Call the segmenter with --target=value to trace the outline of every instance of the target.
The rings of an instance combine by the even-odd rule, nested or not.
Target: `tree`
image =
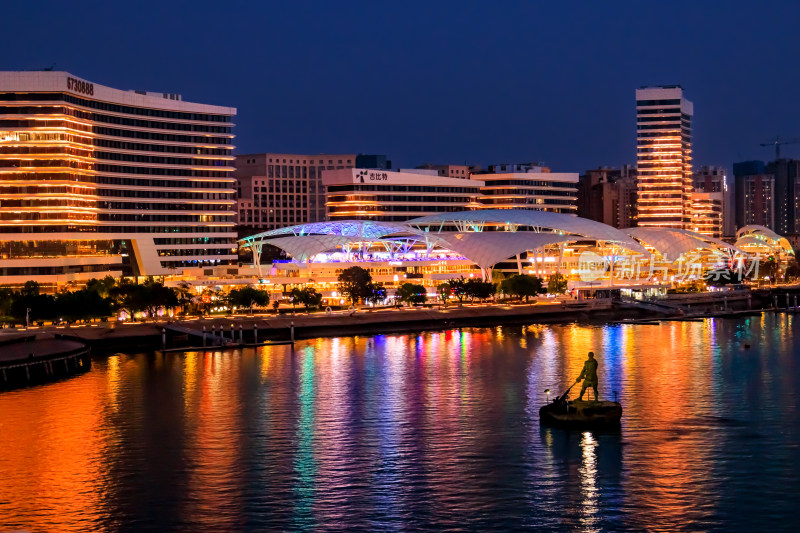
[[[146,309],[150,317],[155,317],[159,308],[173,308],[179,305],[177,293],[174,289],[165,286],[159,282],[149,282],[145,285],[146,291]]]
[[[322,301],[322,294],[317,292],[313,287],[305,287],[301,289],[296,288],[291,291],[293,306],[297,303],[303,304],[307,313],[310,308],[315,308],[320,306]]]
[[[383,284],[379,283],[371,283],[369,289],[369,294],[366,298],[367,301],[375,305],[385,300],[387,295],[387,291]]]
[[[58,317],[71,321],[91,319],[109,317],[112,313],[112,306],[113,302],[111,298],[101,296],[95,287],[91,288],[87,286],[86,288],[76,291],[60,293],[55,299],[55,305]]]
[[[348,298],[354,306],[360,300],[368,297],[372,280],[370,273],[364,268],[357,266],[351,266],[338,275],[338,289],[340,293]]]
[[[103,298],[110,296],[111,291],[116,284],[116,280],[112,276],[108,275],[101,279],[93,278],[87,281],[86,288],[88,290],[96,293]]]
[[[409,283],[405,283],[398,289],[396,294],[400,301],[405,302],[411,305],[423,304],[427,299],[427,295],[425,287],[421,285]]]
[[[3,287],[4,288],[0,288],[0,319],[5,319],[12,316],[12,308],[14,301],[13,292],[11,289]]]
[[[178,306],[178,298],[176,293],[173,289],[169,288],[158,282],[148,282],[144,285],[129,283],[123,283],[113,288],[112,293],[112,298],[116,303],[119,308],[127,310],[133,319],[135,313],[146,311],[150,317],[155,317],[159,308],[163,307],[166,308]]]
[[[465,293],[471,298],[476,298],[482,301],[494,295],[496,291],[496,288],[494,284],[490,282],[485,282],[474,278],[467,281],[465,285]]]
[[[251,313],[253,305],[263,306],[268,305],[270,300],[268,292],[251,287],[243,287],[245,288],[231,290],[228,296],[230,305],[242,308],[245,307],[250,307]]]
[[[723,286],[742,282],[742,275],[741,271],[734,271],[728,268],[723,269],[713,270],[706,273],[704,280],[708,286]]]
[[[34,297],[40,295],[40,288],[39,283],[35,281],[29,280],[24,285],[20,292],[23,297]]]
[[[776,282],[777,280],[779,269],[779,265],[774,256],[770,255],[767,260],[761,263],[759,267],[761,277],[765,279],[769,278],[771,284]]]
[[[559,273],[555,273],[549,277],[547,288],[547,292],[551,294],[564,294],[567,290],[567,281],[566,277]]]
[[[448,299],[449,299],[451,291],[451,285],[446,282],[438,285],[437,288],[437,292],[442,301],[446,307]]]
[[[31,321],[35,319],[52,319],[57,318],[57,310],[55,304],[55,299],[53,295],[40,294],[38,282],[33,281],[28,281],[20,291],[12,294],[11,315],[24,324],[26,318]]]
[[[800,278],[800,264],[796,258],[791,260],[787,266],[785,273],[785,278],[787,281],[791,280],[795,280]]]
[[[460,306],[463,302],[463,300],[467,295],[466,281],[463,276],[457,279],[452,279],[447,282],[450,286],[452,294],[458,299]]]
[[[521,275],[517,274],[501,282],[501,290],[507,294],[518,297],[521,302],[523,296],[527,302],[531,296],[539,294],[543,286],[543,280],[539,277],[527,275]]]
[[[181,307],[181,311],[184,316],[187,312],[188,305],[193,301],[193,296],[190,284],[185,281],[181,281],[175,289],[178,300],[178,302]]]
[[[302,296],[301,293],[301,289],[294,287],[289,293],[289,297],[293,307],[293,314],[297,304],[302,304],[301,300]]]

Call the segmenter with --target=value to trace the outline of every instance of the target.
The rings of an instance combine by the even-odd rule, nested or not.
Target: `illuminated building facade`
[[[308,155],[265,153],[236,156],[236,164],[238,226],[264,230],[276,229],[285,226],[325,220],[325,194],[322,179],[322,171],[350,169],[355,167],[357,155],[353,154],[326,154]]]
[[[178,94],[118,90],[77,78],[65,72],[0,72],[0,283],[17,284],[32,279],[50,285],[108,275],[151,275],[180,274],[183,268],[225,266],[237,260],[234,226],[233,125],[234,108],[184,102]]]
[[[679,86],[641,87],[636,90],[637,120],[638,221],[638,226],[690,229],[691,225],[692,160],[691,139],[691,123],[694,105],[683,97],[683,89]]]
[[[461,211],[480,208],[478,201],[484,181],[439,176],[437,171],[420,169],[397,171],[366,169],[346,169],[342,170],[326,170],[323,174],[323,183],[326,188],[326,198],[327,216],[329,220],[363,219],[392,222],[441,213]]]
[[[719,239],[723,236],[723,212],[724,200],[722,192],[692,192],[692,225],[691,230],[700,234]]]
[[[530,209],[560,213],[577,214],[577,186],[579,177],[578,173],[552,173],[549,168],[534,164],[504,164],[502,165],[490,165],[488,171],[472,173],[472,178],[484,182],[479,199],[482,209]]]
[[[722,235],[733,237],[736,232],[734,216],[734,188],[732,180],[729,180],[727,171],[723,168],[718,166],[707,166],[703,165],[693,174],[693,191],[696,193],[718,193],[721,195],[722,209]]]

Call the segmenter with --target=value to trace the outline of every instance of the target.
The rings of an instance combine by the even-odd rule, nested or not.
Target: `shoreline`
[[[183,348],[226,348],[268,341],[282,342],[321,337],[373,335],[447,329],[457,327],[489,327],[497,325],[587,322],[610,323],[635,320],[653,321],[691,319],[691,315],[684,315],[676,308],[654,309],[653,305],[614,301],[610,299],[565,300],[507,305],[503,304],[453,305],[446,308],[413,308],[374,310],[358,310],[352,315],[348,312],[297,314],[236,315],[141,323],[107,323],[71,326],[51,326],[15,331],[48,335],[82,342],[90,346],[95,354],[137,350],[158,350],[179,351]],[[711,294],[692,304],[692,313],[713,313],[730,316],[751,308],[757,311],[762,307],[744,296],[737,298]],[[206,345],[203,344],[203,327],[206,331]],[[211,331],[217,333],[212,341]]]

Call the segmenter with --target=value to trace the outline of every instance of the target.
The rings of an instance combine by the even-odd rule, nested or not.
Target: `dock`
[[[0,391],[54,381],[89,371],[91,367],[90,347],[83,343],[54,336],[41,338],[34,334],[26,335],[0,335]]]

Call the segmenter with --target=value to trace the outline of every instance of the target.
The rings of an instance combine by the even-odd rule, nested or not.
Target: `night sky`
[[[736,160],[769,158],[775,151],[758,146],[776,136],[800,138],[799,1],[618,2],[410,2],[239,2],[235,1],[147,2],[3,2],[3,42],[1,70],[34,70],[52,66],[109,87],[182,93],[185,100],[238,107],[236,153],[267,152],[312,153],[325,152],[386,153],[398,167],[426,163],[480,163],[542,161],[555,171],[578,172],[600,165],[618,165],[635,162],[635,89],[641,85],[681,84],[694,104],[694,163],[731,165]],[[799,144],[783,148],[784,155],[800,157]]]

